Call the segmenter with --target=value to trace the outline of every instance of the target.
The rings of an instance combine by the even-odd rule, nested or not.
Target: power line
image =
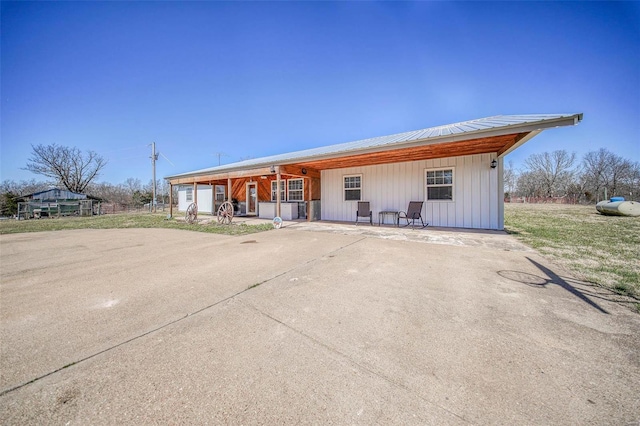
[[[170,158],[168,158],[163,154],[161,152],[157,153],[162,156],[164,158],[174,167],[176,166],[171,162],[172,161],[168,159]]]

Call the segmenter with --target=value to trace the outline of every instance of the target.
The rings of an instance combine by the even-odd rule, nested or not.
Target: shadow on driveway
[[[530,258],[526,257],[527,260],[533,264],[549,278],[544,278],[536,275],[517,271],[512,271],[508,270],[498,271],[499,275],[505,278],[531,286],[536,287],[545,287],[550,284],[555,284],[561,287],[600,312],[605,314],[609,314],[609,312],[593,301],[580,290],[570,284],[564,279],[552,271],[541,264]]]

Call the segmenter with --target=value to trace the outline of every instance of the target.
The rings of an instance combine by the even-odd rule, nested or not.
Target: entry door
[[[248,182],[246,188],[246,200],[247,198],[246,213],[248,215],[256,215],[257,213],[258,202],[257,193],[257,182]]]

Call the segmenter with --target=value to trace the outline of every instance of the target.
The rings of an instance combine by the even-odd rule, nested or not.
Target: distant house
[[[423,201],[422,215],[434,226],[503,230],[504,217],[503,157],[547,129],[578,124],[582,120],[583,114],[549,114],[544,115],[503,115],[385,136],[243,161],[166,177],[172,186],[178,185],[178,209],[184,212],[191,203],[196,203],[199,212],[215,213],[219,205],[226,200],[237,199],[242,214],[271,218],[279,216],[287,220],[305,216],[309,220],[354,221],[358,201],[369,201],[375,218],[378,212],[406,210],[409,201]]]

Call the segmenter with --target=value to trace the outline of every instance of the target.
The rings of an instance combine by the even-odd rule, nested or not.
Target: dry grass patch
[[[102,229],[125,228],[168,228],[229,235],[245,235],[274,229],[271,224],[248,225],[242,224],[220,225],[216,222],[211,222],[195,224],[189,224],[179,220],[166,218],[166,214],[136,213],[119,214],[95,216],[91,217],[69,217],[48,219],[16,220],[0,220],[0,234],[65,230],[72,229]]]
[[[519,239],[567,268],[578,278],[604,286],[623,294],[640,298],[640,217],[630,217],[604,216],[597,213],[594,206],[586,206],[543,204],[507,204],[505,206],[505,229]]]

